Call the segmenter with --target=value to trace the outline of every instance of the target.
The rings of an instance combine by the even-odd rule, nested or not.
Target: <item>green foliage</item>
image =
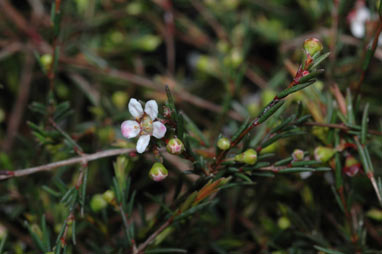
[[[377,46],[382,6],[378,1],[365,1],[372,14],[363,39],[352,38],[351,13],[356,6],[355,1],[282,0],[262,1],[233,0],[125,1],[17,1],[2,0],[0,6],[4,22],[0,22],[0,97],[0,253],[270,253],[274,254],[299,253],[377,253],[381,249],[382,187],[381,169],[382,151],[382,109],[380,83],[380,50]],[[146,109],[145,130],[141,128],[141,114],[136,118],[128,101],[135,97],[144,109],[151,99],[159,105],[156,120]],[[136,129],[121,131],[121,123],[127,120],[136,121],[139,137],[127,138]],[[151,137],[144,154],[136,153],[137,143],[144,134]],[[167,128],[162,138],[153,128],[161,124]],[[313,31],[319,39],[308,38]],[[356,166],[358,171],[348,172],[351,166]]]

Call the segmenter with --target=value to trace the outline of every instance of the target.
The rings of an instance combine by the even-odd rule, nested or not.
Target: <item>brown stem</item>
[[[27,168],[14,171],[0,171],[0,180],[2,180],[14,177],[19,177],[23,176],[37,173],[43,171],[49,171],[61,167],[75,164],[79,163],[83,163],[85,161],[90,161],[97,160],[102,158],[115,156],[117,155],[129,153],[135,151],[135,149],[124,148],[122,149],[113,149],[99,152],[91,154],[85,154],[82,156],[72,158],[35,167]]]
[[[132,253],[134,254],[142,254],[144,250],[155,238],[173,222],[174,216],[172,216],[154,232],[146,239],[146,241],[139,245],[137,249]]]

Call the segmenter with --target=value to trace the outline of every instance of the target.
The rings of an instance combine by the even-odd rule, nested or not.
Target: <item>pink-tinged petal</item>
[[[152,135],[157,138],[159,139],[163,138],[167,130],[165,125],[158,121],[155,121],[153,124],[153,133]]]
[[[139,137],[136,147],[137,152],[139,153],[143,153],[146,149],[149,143],[150,139],[150,135],[143,135]]]
[[[167,174],[162,174],[160,171],[157,175],[153,175],[152,178],[155,182],[159,182],[163,180],[167,177]]]
[[[154,120],[157,118],[158,112],[158,106],[155,100],[149,100],[151,101],[147,101],[145,105],[145,113],[150,116],[151,119]]]
[[[123,136],[127,138],[133,138],[137,136],[140,132],[140,126],[138,122],[130,120],[126,120],[128,121],[124,121],[121,125],[121,131]]]
[[[130,113],[133,117],[137,119],[141,118],[143,114],[143,110],[142,106],[136,99],[132,98],[131,98],[129,102],[128,107]]]

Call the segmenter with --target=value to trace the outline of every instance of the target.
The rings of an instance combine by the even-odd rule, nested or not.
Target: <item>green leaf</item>
[[[208,140],[193,121],[185,114],[183,112],[182,115],[186,123],[186,128],[190,131],[192,132],[197,136],[203,141],[205,146],[210,146],[210,144]]]
[[[158,249],[155,249],[147,250],[146,249],[144,253],[147,254],[164,253],[187,253],[187,250],[174,248],[162,248]]]
[[[174,100],[171,92],[168,86],[166,85],[165,87],[166,93],[168,100],[168,105],[169,107],[172,112],[176,112],[176,110]]]
[[[245,129],[251,124],[249,120],[249,118],[247,118],[243,124],[239,127],[233,135],[231,140],[236,140]]]
[[[338,251],[325,248],[315,245],[314,248],[325,253],[330,254],[345,254],[343,253]]]
[[[320,164],[322,163],[319,161],[311,160],[309,161],[300,161],[292,162],[292,166],[295,167],[300,167],[313,165]]]
[[[281,99],[289,95],[290,94],[294,93],[307,87],[315,83],[316,80],[312,80],[304,82],[303,82],[300,80],[298,84],[284,90],[280,92],[277,96],[280,100]]]
[[[298,167],[290,167],[292,168],[288,168],[280,170],[279,173],[295,173],[306,172],[323,171],[329,171],[332,169],[330,168],[324,167],[320,168],[316,168]]]
[[[3,254],[3,252],[5,244],[7,237],[7,235],[4,235],[0,243],[0,254]]]
[[[217,203],[217,200],[211,200],[213,201],[209,201],[200,203],[184,212],[178,216],[177,217],[176,216],[174,221],[178,221],[191,215],[199,211],[200,210],[204,209],[206,207],[211,205],[212,206]]]
[[[320,69],[316,71],[314,71],[304,76],[299,79],[298,84],[302,84],[307,82],[310,81],[314,81],[316,80],[311,80],[314,78],[318,76],[324,72],[324,69]]]
[[[43,237],[42,242],[45,247],[46,250],[49,251],[50,251],[51,247],[50,243],[50,239],[49,234],[46,223],[45,215],[44,214],[41,218],[41,222],[42,234]]]
[[[293,115],[287,118],[280,124],[271,130],[270,133],[275,133],[279,131],[284,129],[285,127],[289,125],[289,123],[293,121],[294,120],[295,120],[296,115]]]
[[[276,164],[273,165],[278,166],[285,165],[289,163],[293,160],[293,157],[291,156],[289,157],[288,157],[284,159],[280,160],[274,163]]]
[[[178,138],[182,140],[183,142],[184,138],[184,122],[183,115],[180,113],[178,113],[176,118],[177,122],[177,128],[176,126],[177,134]]]
[[[362,122],[361,137],[361,144],[365,144],[366,143],[366,139],[368,128],[367,121],[368,123],[368,114],[369,104],[367,103],[364,109],[362,118]]]
[[[353,109],[352,98],[351,94],[350,89],[347,89],[346,92],[346,97],[347,115],[347,123],[353,125],[355,125],[355,118]]]
[[[271,138],[265,141],[262,145],[262,147],[266,147],[280,139],[289,137],[294,136],[302,135],[306,134],[306,132],[298,130],[293,130],[291,131],[282,133],[275,135]]]
[[[66,102],[60,103],[56,108],[53,117],[55,122],[57,122],[65,118],[74,112],[70,110],[70,104],[67,100]]]
[[[85,205],[86,194],[86,190],[88,178],[88,167],[83,168],[84,172],[83,173],[83,180],[81,186],[81,197],[80,201],[81,207],[81,214],[84,215]]]
[[[331,185],[331,189],[339,206],[342,212],[345,213],[345,211],[343,205],[341,201],[341,199],[333,185]]]
[[[264,122],[278,110],[284,103],[284,101],[273,101],[265,107],[257,122],[257,124],[260,124]]]
[[[43,115],[46,115],[47,113],[47,109],[45,105],[38,102],[33,102],[29,105],[29,109],[34,112],[39,113]]]
[[[236,176],[242,179],[247,182],[252,183],[254,182],[246,175],[242,173],[235,173],[235,177]]]
[[[313,64],[309,69],[309,70],[313,70],[322,62],[328,57],[329,57],[330,53],[331,52],[328,52],[320,56],[315,59],[314,58],[314,62]]]
[[[26,222],[25,223],[28,229],[29,233],[31,236],[33,240],[33,241],[38,248],[43,252],[44,252],[48,251],[39,237],[33,230],[29,224],[30,223]]]
[[[72,225],[72,239],[73,245],[76,245],[76,220],[73,220]]]
[[[61,239],[64,233],[65,229],[67,225],[67,219],[66,219],[63,224],[58,235],[56,239],[56,248],[61,245],[60,242]]]
[[[55,191],[47,186],[45,185],[44,184],[41,188],[53,196],[58,197],[62,196],[61,195],[59,192]]]
[[[65,202],[69,200],[73,194],[75,190],[74,186],[73,188],[72,186],[62,197],[60,201],[61,202],[65,203]]]

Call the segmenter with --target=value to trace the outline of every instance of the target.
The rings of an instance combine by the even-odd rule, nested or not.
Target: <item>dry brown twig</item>
[[[135,149],[129,148],[124,148],[120,149],[112,149],[99,152],[91,154],[85,154],[82,156],[72,158],[35,167],[34,167],[12,171],[0,171],[0,180],[4,180],[9,178],[18,177],[29,175],[37,173],[44,171],[49,171],[60,167],[67,166],[80,163],[96,160],[103,158],[110,157],[118,155],[125,154],[135,151]]]

